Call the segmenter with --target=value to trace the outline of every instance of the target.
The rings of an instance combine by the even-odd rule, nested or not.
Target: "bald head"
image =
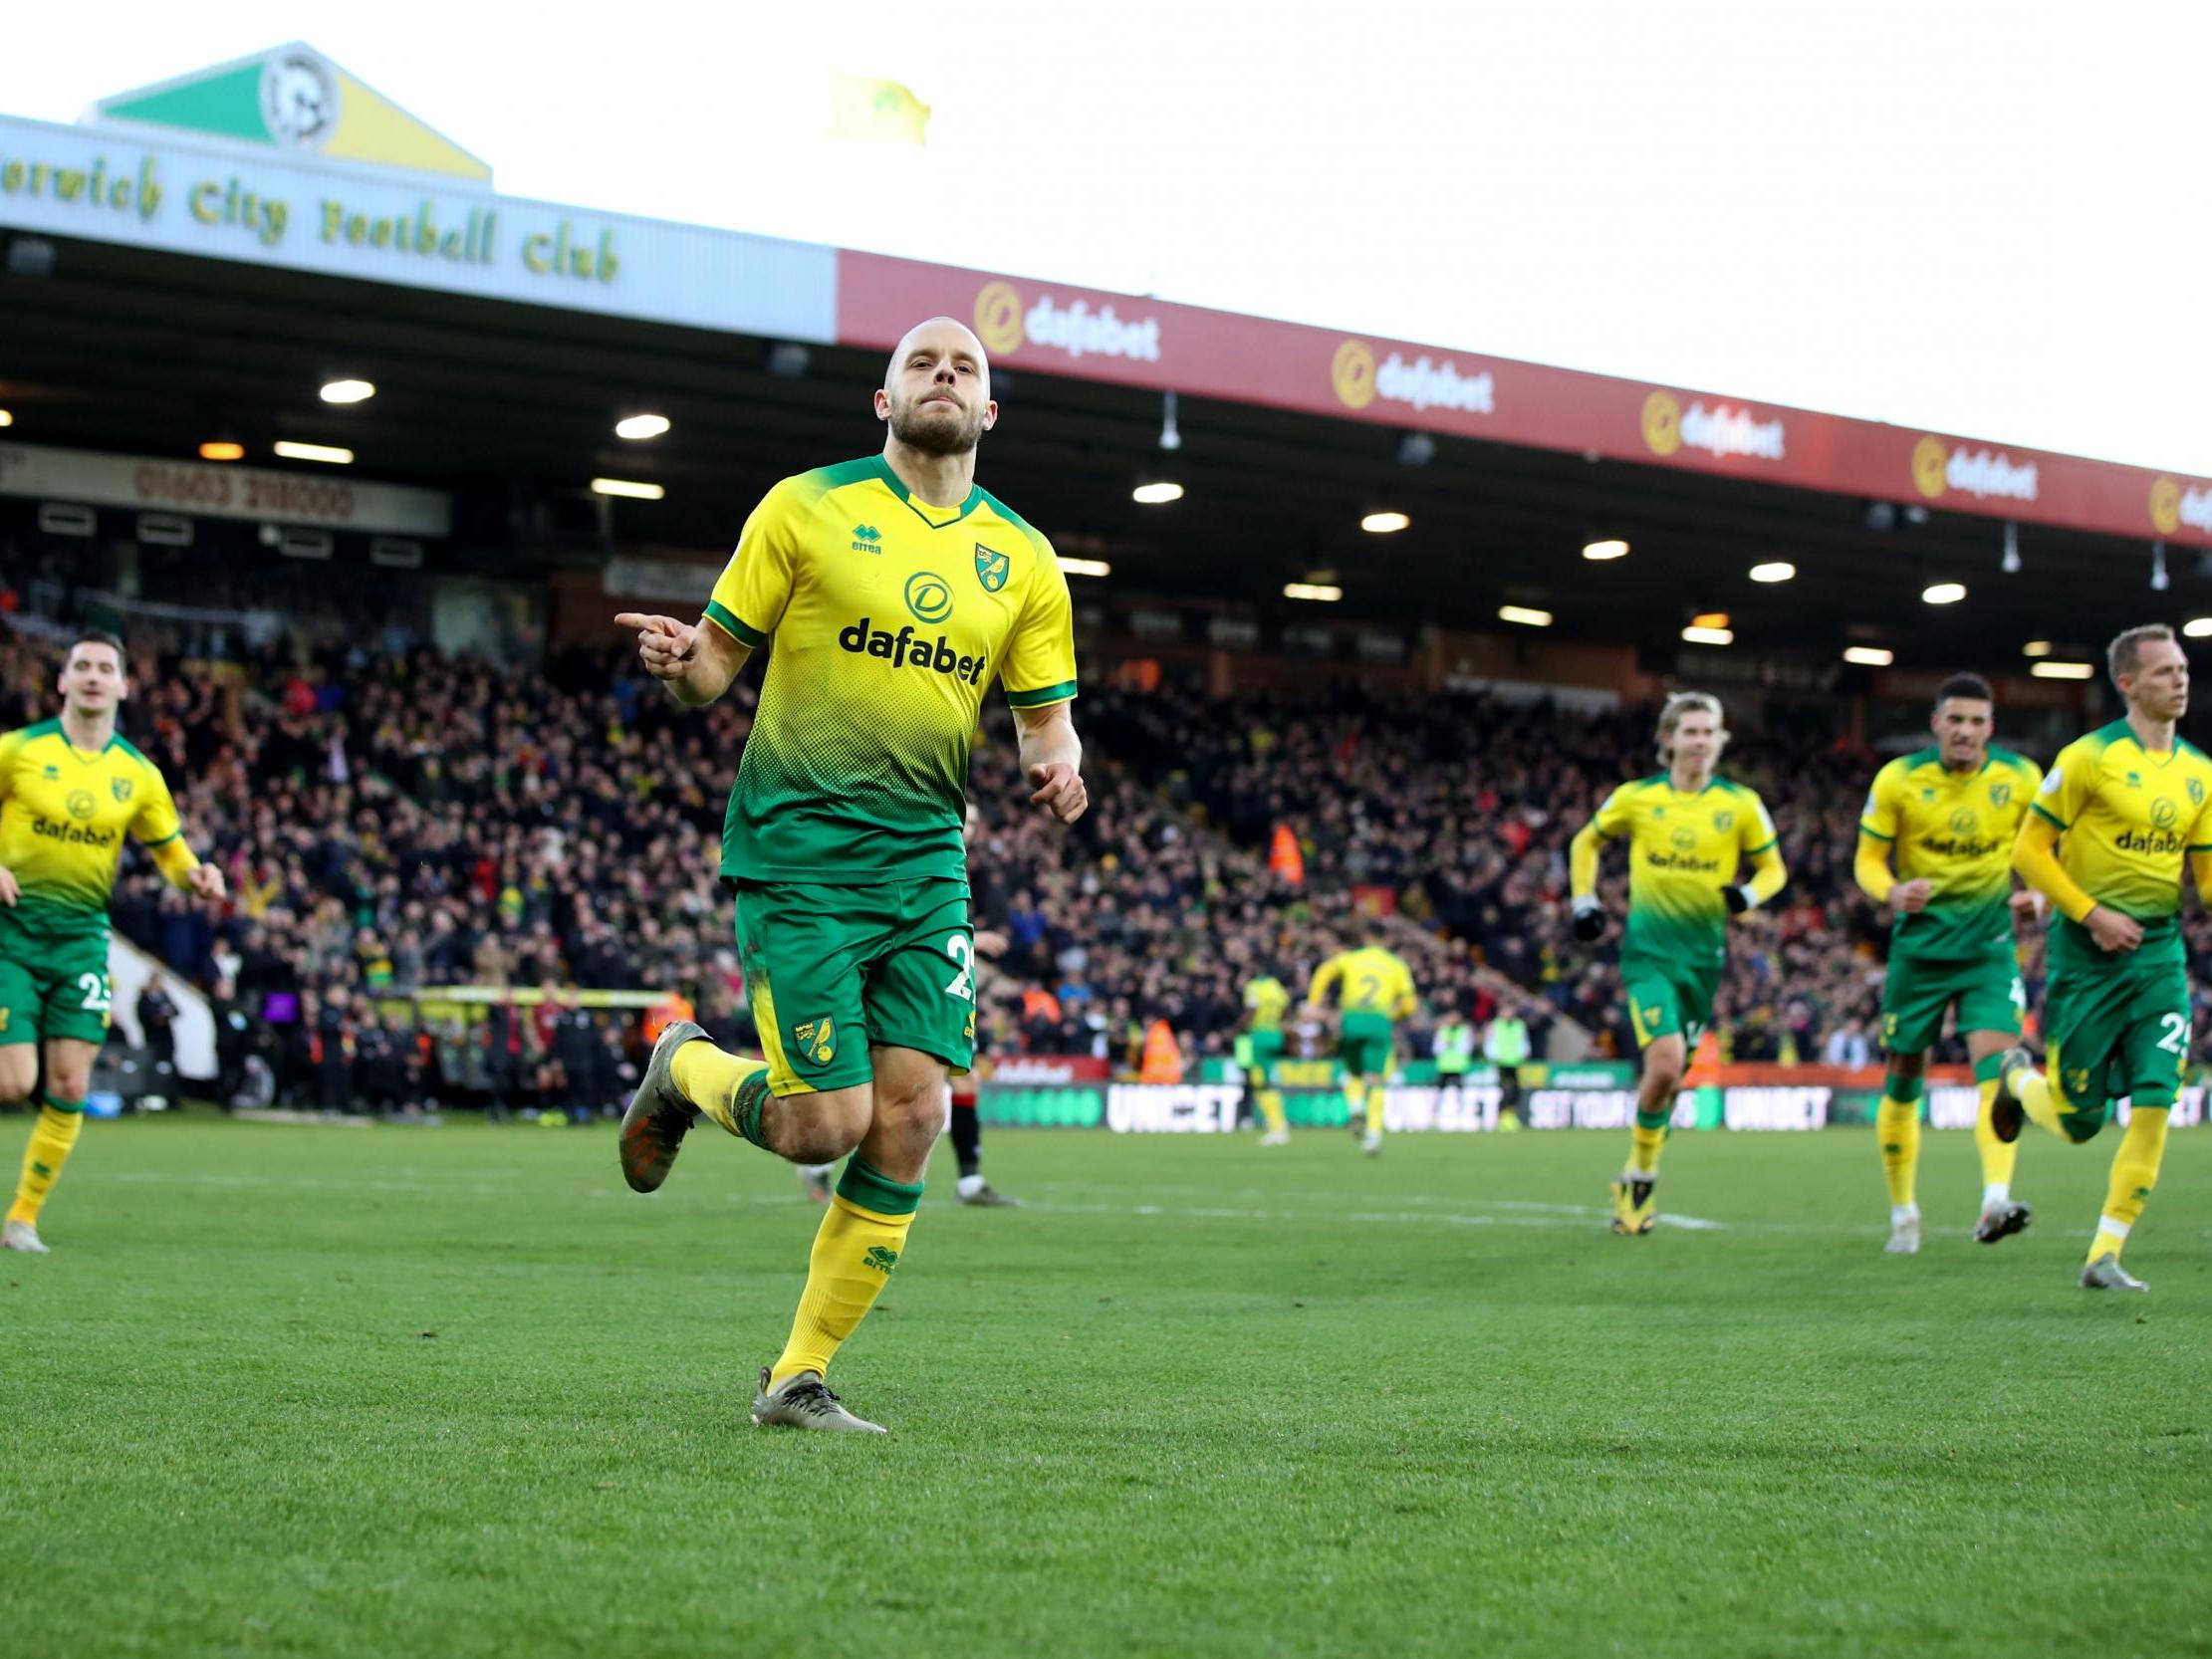
[[[988,357],[976,334],[953,318],[940,316],[924,321],[908,331],[887,362],[883,386],[874,397],[877,417],[889,423],[892,441],[928,455],[948,456],[972,453],[981,435],[995,423],[997,408],[991,396]]]

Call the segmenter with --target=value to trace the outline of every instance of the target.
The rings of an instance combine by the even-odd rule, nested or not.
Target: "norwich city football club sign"
[[[98,103],[83,125],[71,127],[0,118],[0,227],[365,280],[809,342],[834,338],[835,250],[492,194],[490,166],[308,47],[296,44]]]

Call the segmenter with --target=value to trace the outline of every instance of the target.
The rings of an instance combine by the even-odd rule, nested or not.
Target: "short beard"
[[[923,403],[893,404],[890,423],[891,433],[899,442],[923,453],[944,457],[957,456],[971,452],[976,448],[983,428],[983,411],[963,411],[968,416],[954,429],[928,428],[920,417]]]

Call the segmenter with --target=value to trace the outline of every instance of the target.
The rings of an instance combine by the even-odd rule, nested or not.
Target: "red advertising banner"
[[[889,350],[915,321],[938,312],[969,321],[995,361],[1006,366],[1619,460],[1759,479],[1790,486],[2113,535],[2212,547],[2212,480],[2011,447],[1701,392],[982,272],[841,250],[838,269],[837,338],[842,345]]]

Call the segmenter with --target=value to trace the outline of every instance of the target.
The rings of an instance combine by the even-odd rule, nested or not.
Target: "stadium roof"
[[[277,439],[344,445],[358,456],[349,476],[455,490],[457,542],[518,552],[599,547],[608,524],[622,546],[721,550],[774,477],[880,445],[868,403],[889,339],[932,310],[972,318],[997,356],[1002,422],[985,443],[982,479],[1074,556],[1111,565],[1101,595],[1139,593],[1229,610],[1298,612],[1285,583],[1329,583],[1345,592],[1330,616],[1498,630],[1502,603],[1552,613],[1560,634],[1632,643],[1663,664],[1693,615],[1726,611],[1740,651],[1834,658],[1846,642],[1894,648],[1902,665],[2017,667],[2027,639],[2088,646],[2127,622],[2212,609],[2212,580],[2193,544],[2212,544],[2212,485],[1622,381],[1076,290],[496,197],[478,183],[286,154],[271,141],[181,148],[86,129],[0,119],[0,227],[16,226],[0,276],[0,404],[17,418],[7,440],[190,460],[203,440],[234,437],[258,465]],[[595,476],[651,480],[666,499],[608,503],[585,493]],[[668,415],[674,430],[645,444],[615,438],[614,420],[644,410]],[[317,388],[346,375],[374,382],[372,400],[334,407]],[[1137,505],[1132,488],[1168,480],[1185,491],[1170,505]],[[1603,539],[1628,542],[1628,556],[1598,564],[1580,550]],[[2153,537],[2164,536],[2169,589],[2152,591]],[[2017,516],[2018,573],[2002,572],[2008,514]],[[1376,511],[1410,519],[1395,535],[1361,532]],[[1964,603],[1922,603],[1937,583],[1963,584]],[[80,193],[63,200],[55,169],[77,169]],[[1795,577],[1763,584],[1748,573],[1779,564]],[[1170,389],[1178,448],[1161,447]]]

